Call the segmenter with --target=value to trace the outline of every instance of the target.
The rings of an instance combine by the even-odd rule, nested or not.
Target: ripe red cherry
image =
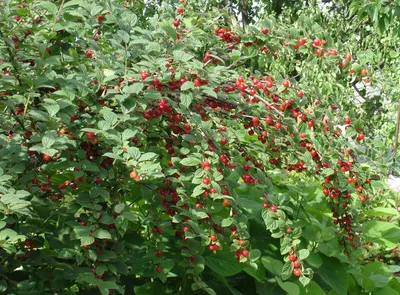
[[[282,84],[285,88],[291,87],[290,86],[290,81],[288,80],[284,80]]]
[[[298,42],[299,45],[302,46],[306,44],[306,40],[303,38],[301,39],[299,39]]]
[[[270,33],[269,32],[268,28],[263,28],[262,30],[262,34],[266,35],[266,34]]]
[[[210,238],[210,240],[214,242],[215,241],[217,240],[217,236],[215,235],[211,235]]]
[[[85,55],[87,59],[88,58],[91,58],[93,56],[93,52],[91,51],[87,51]]]
[[[367,71],[365,68],[361,70],[361,74],[362,76],[366,76],[367,75]]]
[[[163,253],[161,250],[158,250],[156,253],[157,256],[161,257]]]
[[[297,91],[297,95],[299,98],[303,97],[304,93],[302,90],[298,90],[300,91]]]
[[[346,54],[345,57],[346,60],[351,61],[352,60],[352,56],[350,54]]]
[[[350,73],[354,74],[352,73],[355,73],[355,69],[354,68],[350,68],[349,72],[350,70]]]
[[[159,273],[163,270],[162,269],[160,266],[157,266],[155,269],[156,272]]]
[[[51,160],[51,156],[50,156],[46,154],[42,154],[42,157],[43,161],[47,162]]]
[[[206,177],[208,178],[204,178],[202,182],[203,184],[208,185],[210,182],[210,178]]]
[[[21,17],[20,16],[14,16],[14,21],[15,19],[18,23],[21,19]]]
[[[175,19],[173,23],[174,27],[179,27],[180,25],[180,21],[176,19]]]
[[[222,145],[226,145],[228,142],[229,141],[225,138],[222,138],[220,141],[220,142]]]
[[[330,55],[335,56],[337,55],[337,50],[335,49],[330,49],[329,52]]]
[[[252,116],[252,121],[254,126],[259,126],[260,123],[259,118],[254,116],[253,118]]]
[[[351,119],[349,118],[345,118],[344,121],[345,124],[351,124]]]
[[[271,206],[269,209],[271,212],[276,213],[277,211],[277,207],[275,206]]]
[[[193,82],[196,87],[200,87],[202,84],[200,79],[196,78]]]
[[[298,262],[297,260],[293,262],[293,266],[296,268],[300,268],[301,264],[300,266],[299,260]]]
[[[307,123],[308,127],[310,127],[310,128],[314,126],[314,121],[313,120],[309,120]]]
[[[242,256],[247,257],[249,254],[248,250],[244,249],[242,249],[242,253],[241,251]]]
[[[301,274],[301,273],[300,269],[296,268],[293,270],[293,275],[297,276],[298,278]]]
[[[105,17],[102,15],[98,15],[96,18],[97,21],[102,22],[103,21]]]
[[[184,11],[184,9],[182,8],[177,8],[177,12],[178,14],[182,14]]]
[[[223,205],[226,207],[230,206],[230,201],[226,199],[223,201]]]
[[[290,254],[289,256],[289,260],[293,262],[297,260],[297,258],[295,254]]]
[[[267,125],[271,126],[274,125],[273,118],[269,116],[267,116],[265,120],[267,124]]]
[[[358,134],[358,135],[356,140],[359,141],[363,140],[365,136],[363,133],[362,133]]]

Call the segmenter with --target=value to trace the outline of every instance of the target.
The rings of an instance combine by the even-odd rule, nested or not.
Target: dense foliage
[[[364,120],[378,111],[358,107],[353,100],[355,88],[362,97],[359,86],[381,85],[380,97],[397,94],[397,86],[385,80],[397,64],[396,37],[380,40],[390,51],[361,51],[363,44],[345,33],[346,24],[332,21],[332,35],[319,21],[327,18],[313,6],[298,10],[295,17],[264,17],[254,24],[242,28],[233,17],[194,1],[148,6],[138,2],[72,0],[68,1],[7,1],[0,4],[1,106],[4,110],[0,117],[0,290],[7,294],[157,294],[327,294],[400,294],[400,283],[393,273],[399,272],[399,226],[398,199],[385,185],[388,163],[379,163],[387,145],[375,148],[374,134],[388,134],[385,128],[377,130]]]

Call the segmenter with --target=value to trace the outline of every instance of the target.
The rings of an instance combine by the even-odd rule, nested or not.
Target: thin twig
[[[61,3],[58,11],[54,18],[54,21],[52,27],[52,31],[54,31],[54,28],[59,16],[64,4],[65,0],[61,0],[63,1]]]

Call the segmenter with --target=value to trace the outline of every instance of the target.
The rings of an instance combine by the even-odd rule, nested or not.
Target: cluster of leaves
[[[243,29],[233,23],[229,25],[212,13],[196,14],[196,1],[162,6],[154,16],[137,18],[141,6],[130,2],[73,0],[57,3],[41,1],[3,3],[0,17],[1,105],[5,110],[1,116],[0,213],[1,291],[13,294],[40,294],[44,292],[83,293],[98,289],[103,294],[134,292],[138,294],[166,293],[199,294],[264,294],[277,287],[290,294],[299,294],[311,290],[319,294],[331,289],[340,294],[368,291],[384,294],[399,292],[400,284],[391,273],[399,270],[380,261],[363,264],[367,250],[381,244],[387,250],[396,249],[400,231],[395,203],[381,191],[386,188],[369,166],[358,161],[364,153],[350,143],[368,140],[369,129],[358,119],[346,112],[354,81],[368,83],[373,74],[362,59],[354,55],[307,16],[300,16],[294,24],[270,18]],[[238,283],[253,278],[251,287]],[[341,132],[337,125],[346,124],[346,132]],[[396,250],[390,263],[395,264],[398,257]]]

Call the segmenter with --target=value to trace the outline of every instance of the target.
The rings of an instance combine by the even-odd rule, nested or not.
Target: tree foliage
[[[375,55],[356,51],[359,47],[354,39],[341,39],[338,27],[330,34],[320,23],[321,14],[306,14],[316,7],[297,12],[296,18],[265,16],[257,22],[243,28],[232,18],[213,9],[204,9],[199,2],[161,3],[145,6],[139,2],[73,0],[69,1],[4,2],[0,14],[1,103],[0,168],[0,290],[9,294],[79,293],[124,294],[265,294],[274,290],[291,294],[335,292],[339,294],[367,292],[400,292],[400,284],[391,273],[400,271],[396,264],[400,232],[396,202],[364,146],[369,145],[372,126],[365,123],[351,100],[357,83],[379,83],[385,77]],[[374,260],[375,250],[392,256]]]

